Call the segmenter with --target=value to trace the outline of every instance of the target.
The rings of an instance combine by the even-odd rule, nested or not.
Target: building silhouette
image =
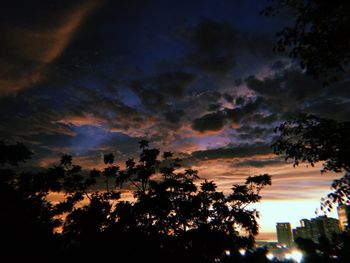
[[[350,215],[350,206],[348,205],[339,205],[337,209],[339,221],[340,223],[341,230],[344,231],[348,229],[349,229]]]
[[[299,237],[302,238],[306,239],[310,239],[312,238],[312,234],[311,221],[307,219],[301,219],[300,222],[300,227],[295,227],[297,228],[293,229],[293,239],[295,242],[295,239]]]
[[[276,226],[277,238],[278,242],[286,245],[289,247],[291,247],[292,243],[292,232],[290,223],[286,222],[282,223],[277,223]]]
[[[340,223],[339,225],[339,220],[325,216],[320,216],[312,219],[311,220],[305,219],[300,220],[301,226],[293,229],[293,236],[294,242],[298,238],[310,239],[318,244],[320,236],[325,236],[328,240],[332,240],[333,234],[337,234],[341,232]]]

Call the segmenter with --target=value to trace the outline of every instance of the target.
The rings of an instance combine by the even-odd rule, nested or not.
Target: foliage
[[[46,251],[55,255],[53,244],[57,241],[56,237],[53,233],[54,228],[59,225],[59,221],[54,218],[53,212],[53,205],[45,199],[47,192],[41,189],[41,174],[36,175],[25,173],[15,174],[15,172],[5,167],[8,165],[16,165],[20,162],[23,162],[29,156],[29,152],[25,146],[21,144],[9,145],[1,144],[1,160],[3,167],[0,166],[0,224],[2,228],[1,235],[2,242],[1,251],[1,258],[10,258],[14,261],[19,258],[19,253],[29,258],[34,257],[36,253],[40,253],[38,249]]]
[[[89,260],[98,255],[99,259],[126,258],[131,262],[143,261],[148,262],[213,262],[219,259],[228,262],[244,261],[238,251],[242,248],[250,250],[251,263],[263,257],[264,253],[251,251],[255,236],[258,232],[257,219],[259,215],[257,211],[246,206],[260,200],[260,191],[272,182],[269,175],[249,176],[243,185],[233,185],[231,194],[225,195],[219,191],[213,181],[204,181],[199,184],[195,182],[199,177],[196,170],[181,168],[181,161],[170,152],[164,152],[161,159],[159,149],[149,148],[148,141],[141,141],[140,146],[140,160],[127,159],[124,170],[115,165],[114,154],[104,155],[105,168],[101,171],[94,169],[87,175],[80,166],[73,164],[72,156],[64,155],[59,164],[43,172],[31,174],[27,173],[18,174],[8,169],[1,169],[0,194],[1,210],[5,213],[0,217],[1,223],[7,229],[1,237],[8,241],[4,251],[15,260],[41,259],[38,255],[48,255],[58,260]],[[64,193],[64,200],[57,203],[50,202],[48,196],[52,192]],[[134,192],[134,200],[121,200],[122,187]],[[104,191],[99,183],[104,183],[106,188]],[[226,255],[225,251],[230,251],[230,258]],[[6,156],[6,146],[2,154]]]
[[[12,145],[7,144],[6,145],[4,141],[0,141],[0,165],[3,165],[7,163],[10,165],[16,165],[20,162],[23,162],[30,157],[32,153],[21,143],[17,143]]]
[[[350,128],[350,122],[338,122],[334,120],[320,118],[310,115],[300,115],[299,117],[285,122],[275,129],[280,135],[273,145],[275,154],[285,154],[286,160],[290,158],[294,159],[294,167],[301,162],[305,162],[309,163],[313,166],[316,162],[323,162],[323,167],[322,172],[331,171],[337,173],[345,173],[340,179],[334,180],[332,187],[334,191],[328,195],[328,199],[323,202],[323,208],[332,208],[332,203],[343,203],[349,201],[350,193],[350,137],[347,135]]]
[[[275,48],[279,51],[288,51],[291,57],[299,59],[302,67],[310,74],[318,78],[322,78],[326,84],[337,80],[345,74],[349,72],[350,52],[350,2],[346,0],[331,1],[317,0],[271,0],[270,5],[261,12],[267,16],[277,15],[285,11],[294,18],[293,25],[284,27],[277,35],[279,38]]]
[[[333,262],[349,262],[350,257],[348,252],[350,248],[350,236],[348,232],[344,232],[342,233],[333,235],[332,240],[328,240],[325,236],[320,236],[318,243],[316,243],[309,239],[297,238],[295,242],[297,246],[303,253],[303,263],[315,263],[326,262],[324,263]]]

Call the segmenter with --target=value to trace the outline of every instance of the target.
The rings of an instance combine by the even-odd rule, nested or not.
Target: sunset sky
[[[343,121],[350,113],[350,96],[343,82],[326,88],[319,82],[305,76],[296,62],[289,59],[287,55],[273,52],[277,32],[292,21],[288,14],[273,18],[262,17],[259,13],[267,3],[261,0],[188,0],[184,1],[138,0],[32,1],[4,0],[0,12],[0,29],[2,37],[0,44],[0,138],[10,141],[23,141],[35,154],[27,165],[47,167],[56,162],[63,153],[72,154],[76,162],[87,168],[99,167],[103,153],[114,152],[120,163],[131,157],[137,157],[139,140],[146,139],[152,142],[151,146],[175,152],[197,171],[201,177],[215,180],[221,190],[228,193],[232,184],[242,182],[246,176],[267,173],[272,174],[272,185],[262,193],[263,199],[257,207],[262,213],[261,232],[274,232],[276,222],[287,221],[298,227],[298,219],[315,217],[315,209],[319,207],[320,198],[330,192],[330,183],[338,175],[319,173],[320,165],[313,168],[302,165],[295,168],[282,157],[275,156],[270,146],[274,136],[274,127],[298,112],[310,113]]]

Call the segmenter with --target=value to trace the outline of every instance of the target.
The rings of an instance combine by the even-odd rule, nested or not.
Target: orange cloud
[[[233,158],[227,159],[203,160],[197,163],[193,168],[198,170],[201,178],[205,178],[210,180],[214,180],[220,190],[227,194],[230,192],[233,184],[242,184],[248,176],[266,173],[272,174],[272,185],[268,187],[261,192],[262,198],[261,202],[250,206],[247,208],[256,208],[260,213],[259,223],[261,227],[258,239],[265,239],[272,240],[276,239],[275,234],[275,226],[277,222],[291,222],[293,227],[299,226],[299,220],[303,218],[311,218],[316,216],[315,211],[320,208],[321,198],[326,196],[331,191],[330,186],[332,181],[340,175],[332,173],[320,174],[321,164],[317,164],[316,167],[308,167],[304,165],[295,168],[289,163],[282,163],[270,166],[262,167],[239,167],[237,168],[231,165],[238,160],[240,162],[248,158]],[[267,159],[274,156],[268,155],[253,158],[257,159]],[[327,215],[337,218],[336,209]],[[323,214],[323,212],[319,210],[319,214]]]
[[[93,12],[98,7],[99,3],[97,0],[90,0],[76,7],[60,16],[59,23],[47,29],[28,29],[27,25],[20,26],[8,25],[0,25],[1,29],[5,32],[8,50],[2,51],[8,56],[0,64],[0,94],[13,93],[39,83],[45,79],[45,73],[47,66],[60,56],[64,51],[87,16]],[[48,25],[44,24],[43,27]]]
[[[73,163],[81,166],[85,169],[87,169],[87,170],[96,168],[97,169],[103,169],[105,166],[102,160],[102,152],[100,155],[92,156],[93,157],[87,156],[73,156]],[[47,157],[38,160],[38,166],[44,168],[48,168],[58,164],[62,155],[57,154],[57,156]]]
[[[292,167],[290,163],[282,163],[271,166],[261,167],[236,167],[231,164],[247,158],[233,158],[231,159],[226,159],[204,160],[196,163],[192,168],[198,170],[200,177],[205,179],[214,180],[217,184],[220,190],[229,193],[233,184],[239,184],[244,183],[245,179],[249,176],[267,173],[272,175],[272,186],[267,187],[262,193],[263,201],[290,200],[288,201],[302,199],[315,201],[319,202],[321,197],[330,192],[330,186],[332,181],[339,176],[331,173],[324,174],[320,174],[321,165],[318,165],[314,168],[302,166],[295,168]]]
[[[80,126],[89,125],[96,126],[98,127],[103,125],[106,121],[105,119],[97,118],[90,114],[87,114],[83,116],[75,116],[67,117],[63,119],[57,121],[57,123],[68,125]]]

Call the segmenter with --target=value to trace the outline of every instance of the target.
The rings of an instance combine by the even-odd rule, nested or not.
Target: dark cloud
[[[205,73],[229,73],[233,68],[240,67],[248,67],[252,68],[259,60],[264,60],[278,57],[273,51],[273,46],[274,40],[272,36],[265,33],[261,33],[254,30],[244,30],[234,27],[231,23],[209,19],[205,19],[194,26],[183,27],[179,30],[179,34],[186,39],[189,40],[193,47],[193,51],[188,54],[185,60],[187,64]]]
[[[266,144],[262,143],[258,143],[256,144],[249,144],[234,146],[232,146],[228,148],[223,148],[211,149],[200,151],[196,151],[192,152],[191,156],[196,159],[201,160],[206,160],[226,158],[250,157],[252,156],[261,155],[272,153],[272,150],[270,146]]]
[[[219,109],[223,106],[219,103],[212,103],[208,105],[208,111],[216,111],[221,110]]]
[[[276,157],[277,158],[263,159],[252,159],[241,161],[236,161],[232,163],[232,167],[240,168],[243,167],[255,167],[257,168],[270,167],[274,165],[280,165],[284,163],[285,163],[284,159]]]
[[[241,96],[240,96],[236,98],[235,99],[235,104],[238,105],[243,105],[245,102],[245,98]]]
[[[238,35],[236,44],[242,51],[250,56],[254,56],[256,58],[265,59],[269,60],[272,58],[277,58],[280,56],[275,52],[273,50],[275,39],[270,35],[263,33],[254,31],[240,32]]]
[[[166,72],[168,73],[163,73],[158,76],[155,81],[155,86],[158,87],[160,93],[165,93],[163,94],[168,95],[177,98],[182,98],[185,94],[188,86],[195,78],[196,77],[192,74],[184,72]]]
[[[209,20],[205,20],[192,28],[187,28],[180,30],[180,35],[191,41],[194,47],[194,51],[188,55],[187,60],[188,64],[204,71],[216,73],[224,73],[229,71],[235,64],[235,51],[236,33],[232,26],[228,23]]]
[[[130,84],[131,89],[136,93],[141,100],[144,106],[149,109],[158,109],[164,107],[168,101],[173,99],[178,100],[185,96],[188,87],[195,79],[195,75],[186,72],[176,71],[174,72],[169,72],[161,73],[155,77],[133,80]]]
[[[218,105],[222,103],[220,101],[222,97],[220,92],[214,89],[211,89],[207,88],[203,91],[189,91],[189,93],[185,99],[181,100],[179,105],[184,109],[185,109],[186,114],[190,120],[198,118],[208,113],[208,108],[210,104],[213,104]],[[202,84],[201,83],[197,84],[197,85],[201,86]]]
[[[235,62],[235,57],[233,54],[229,54],[218,56],[220,55],[204,54],[194,54],[188,57],[188,61],[191,65],[193,63],[195,67],[196,67],[201,70],[216,73],[225,73],[227,72],[234,66]]]
[[[22,95],[19,95],[15,97],[4,97],[0,98],[1,111],[0,120],[0,135],[1,137],[10,139],[25,138],[30,141],[32,136],[43,134],[50,134],[54,135],[65,134],[70,135],[75,134],[69,128],[61,124],[54,122],[61,114],[53,110],[40,98],[27,97]]]
[[[257,95],[265,100],[265,109],[270,113],[269,115],[257,113],[251,119],[264,124],[270,124],[278,121],[282,121],[296,115],[301,112],[314,114],[321,117],[334,118],[340,120],[345,120],[349,114],[349,110],[348,100],[349,96],[346,92],[348,85],[348,81],[344,81],[336,84],[330,87],[323,86],[321,82],[306,75],[292,65],[288,65],[278,60],[272,67],[277,71],[267,77],[260,79],[253,76],[249,77],[245,81],[248,87],[254,91]]]
[[[219,22],[211,20],[204,20],[192,29],[187,32],[187,37],[192,40],[192,41],[199,52],[215,52],[228,49],[227,50],[231,49],[235,42],[236,35],[235,31],[229,23],[223,22]]]
[[[173,110],[175,111],[170,111],[164,112],[164,116],[167,121],[173,123],[179,123],[182,118],[185,114],[184,110]]]
[[[344,99],[334,98],[327,98],[314,101],[314,103],[308,105],[302,110],[305,112],[321,117],[335,119],[339,121],[347,121],[349,120],[350,112],[350,103],[345,97]]]
[[[273,129],[269,128],[262,127],[256,126],[249,126],[245,125],[235,130],[239,134],[237,135],[240,139],[245,140],[253,141],[256,140],[267,139],[265,138],[273,133]]]
[[[297,69],[293,69],[289,70],[286,70],[279,74],[268,77],[262,80],[253,77],[249,77],[246,81],[247,85],[252,89],[261,95],[269,97],[270,99],[274,98],[279,99],[284,98],[286,104],[288,101],[297,102],[303,102],[306,98],[317,95],[321,92],[323,87],[321,82],[313,79],[307,76]]]
[[[227,93],[223,93],[223,96],[226,101],[230,103],[232,103],[234,98],[233,97],[233,96]]]
[[[288,65],[289,64],[284,61],[278,60],[276,62],[275,60],[271,66],[271,69],[274,71],[280,71],[285,69]]]
[[[200,132],[211,131],[217,131],[222,130],[226,122],[226,119],[222,112],[217,112],[208,114],[196,119],[192,122],[192,129],[193,129]]]
[[[192,129],[202,132],[209,131],[218,131],[224,128],[227,123],[238,124],[243,121],[258,121],[258,118],[254,119],[250,118],[259,114],[259,110],[263,109],[265,106],[265,101],[262,97],[258,97],[254,99],[243,99],[240,97],[237,99],[242,101],[234,108],[224,108],[220,110],[213,113],[209,113],[197,118],[192,121]],[[263,117],[260,118],[263,119]]]
[[[272,113],[264,114],[260,113],[256,113],[247,117],[245,120],[246,124],[251,123],[263,125],[276,125],[275,123],[279,121],[281,117],[280,114],[276,113]]]
[[[243,119],[255,113],[263,107],[264,107],[265,101],[262,97],[258,97],[254,100],[246,100],[245,105],[244,103],[241,107],[237,107],[233,109],[225,109],[225,114],[227,118],[235,122],[239,122]]]
[[[139,80],[136,80],[131,83],[131,88],[133,92],[135,92],[140,99],[142,103],[147,109],[152,110],[158,110],[166,105],[166,101],[167,97],[162,93],[156,92],[160,90],[150,84],[148,84],[144,79],[143,81]]]

